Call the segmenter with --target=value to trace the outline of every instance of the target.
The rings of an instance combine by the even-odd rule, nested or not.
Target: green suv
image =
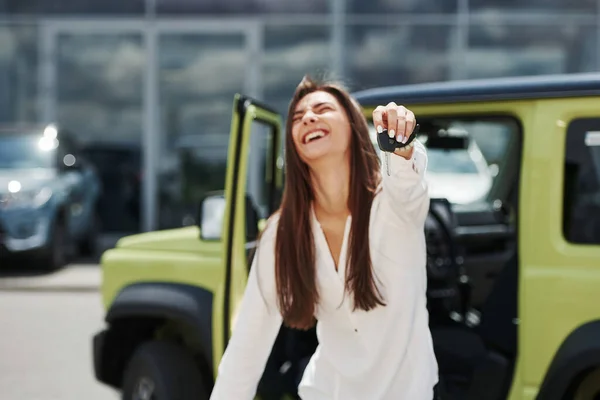
[[[429,149],[428,178],[432,200],[425,227],[427,243],[428,304],[432,334],[444,393],[451,399],[565,399],[594,400],[600,395],[600,184],[600,74],[450,82],[379,88],[354,93],[369,119],[375,106],[393,101],[413,109],[420,125],[421,139]],[[103,274],[102,294],[106,312],[106,327],[93,338],[94,369],[97,380],[120,390],[124,399],[208,399],[220,359],[229,339],[245,284],[257,237],[266,218],[278,207],[284,176],[282,153],[282,118],[269,107],[240,94],[234,98],[225,191],[209,194],[199,206],[198,226],[146,233],[124,238],[104,254],[101,261]],[[297,398],[296,386],[305,365],[319,342],[314,330],[298,331],[282,326],[257,389],[260,399]]]

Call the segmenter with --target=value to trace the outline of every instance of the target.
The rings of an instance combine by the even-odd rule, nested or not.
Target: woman
[[[428,325],[426,302],[426,285],[424,223],[429,207],[427,188],[423,178],[427,162],[426,149],[418,142],[389,156],[389,164],[382,173],[378,158],[369,137],[368,125],[357,104],[345,90],[333,84],[318,84],[305,77],[298,87],[290,103],[285,135],[286,153],[286,179],[281,207],[271,218],[263,232],[231,338],[222,360],[211,400],[252,400],[282,322],[293,328],[308,329],[317,322],[318,347],[306,368],[298,391],[302,400],[431,400],[437,379],[437,366]],[[415,115],[404,107],[392,103],[375,108],[372,121],[379,132],[385,129],[404,143],[415,127]]]

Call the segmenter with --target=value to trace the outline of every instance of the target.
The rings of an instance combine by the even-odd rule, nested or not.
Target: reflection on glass
[[[265,29],[265,37],[262,80],[264,87],[263,91],[265,100],[283,114],[287,113],[287,107],[295,88],[305,74],[310,74],[315,77],[328,76],[330,73],[329,69],[332,62],[330,47],[330,26],[292,26],[268,25]]]
[[[161,122],[159,173],[159,229],[177,227],[193,222],[200,199],[209,191],[219,190],[224,187],[224,182],[232,107],[234,94],[243,91],[247,67],[246,36],[242,33],[212,34],[170,34],[159,37],[159,83]]]
[[[369,1],[359,0],[347,0],[348,4],[347,7],[349,13],[366,14],[364,13],[375,14],[400,13],[453,13],[457,11],[457,4],[458,0],[405,0],[401,1],[391,0],[373,0]]]
[[[5,12],[11,14],[26,14],[41,15],[56,14],[97,15],[141,14],[144,12],[146,0],[129,0],[125,1],[119,0],[81,0],[77,1],[69,0],[54,0],[50,1],[44,0],[30,0],[26,1],[16,0],[4,0],[0,2],[0,12]],[[4,2],[8,4],[4,8],[2,4]]]
[[[476,174],[481,170],[477,168],[480,161],[484,161],[479,151],[476,156],[467,150],[457,150],[447,151],[436,149],[431,149],[429,152],[429,161],[427,167],[428,171],[434,173],[472,174]]]
[[[133,232],[140,230],[141,149],[142,115],[142,79],[145,66],[145,52],[143,48],[141,35],[97,34],[84,34],[62,33],[57,37],[56,70],[57,104],[58,124],[70,130],[82,146],[82,153],[97,169],[102,181],[103,192],[99,202],[99,211],[104,231]]]
[[[346,30],[348,46],[346,52],[348,73],[352,88],[356,90],[381,86],[434,81],[440,81],[448,79],[451,56],[450,48],[452,41],[453,28],[444,26],[373,26],[349,25]]]
[[[537,11],[561,13],[565,11],[574,12],[597,12],[597,0],[531,0],[469,0],[469,9],[475,11],[522,11],[530,10]]]
[[[305,0],[301,1],[291,0],[210,0],[195,1],[183,0],[156,0],[158,13],[167,14],[185,14],[189,13],[204,14],[253,14],[276,13],[317,13],[322,14],[328,12],[330,1],[316,0]]]
[[[38,78],[38,49],[37,45],[38,33],[36,26],[29,23],[10,23],[0,22],[0,124],[11,124],[17,122],[33,122],[38,120],[37,98]]]
[[[597,70],[596,58],[597,44],[596,26],[577,25],[536,25],[524,26],[490,24],[474,24],[469,27],[469,42],[467,59],[464,64],[467,69],[466,75],[470,78],[486,78],[490,77],[585,72]]]
[[[140,35],[125,35],[61,34],[58,38],[57,88],[58,96],[58,120],[61,125],[77,133],[78,138],[82,143],[99,141],[118,142],[139,142],[141,137],[141,125],[142,81],[145,56]]]

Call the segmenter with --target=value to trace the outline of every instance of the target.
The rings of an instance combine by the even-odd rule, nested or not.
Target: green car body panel
[[[518,355],[509,396],[509,400],[525,400],[536,399],[549,373],[558,361],[559,349],[577,329],[600,319],[600,245],[579,245],[568,242],[563,235],[563,192],[565,139],[570,120],[584,117],[600,118],[600,78],[592,77],[597,86],[595,92],[578,95],[570,93],[552,95],[524,92],[511,96],[500,93],[486,97],[468,96],[461,98],[444,97],[444,90],[439,98],[414,101],[397,96],[394,101],[405,105],[415,112],[417,119],[433,116],[463,116],[494,115],[511,116],[517,120],[521,131],[520,143],[514,143],[517,158],[513,167],[518,169],[518,220],[516,224],[518,235],[519,284],[518,301]],[[115,297],[124,287],[139,282],[167,282],[182,283],[203,288],[213,294],[212,324],[212,370],[215,375],[230,332],[236,309],[244,290],[247,272],[244,208],[251,125],[255,119],[273,127],[273,160],[280,156],[281,117],[271,110],[238,95],[234,100],[225,188],[226,207],[221,241],[203,241],[198,226],[140,234],[121,239],[115,248],[105,252],[101,260],[103,274],[102,293],[104,307],[109,310]],[[282,169],[274,162],[264,179],[272,180],[274,186],[282,186]],[[382,99],[395,96],[393,88],[387,92],[362,94],[363,99]],[[381,103],[362,100],[358,97],[369,120],[373,108]],[[492,187],[492,195],[501,195],[502,188]]]

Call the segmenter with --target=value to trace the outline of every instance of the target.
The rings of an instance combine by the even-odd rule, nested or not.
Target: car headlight
[[[29,191],[20,191],[16,193],[0,194],[0,208],[5,209],[32,208],[38,208],[46,204],[52,196],[52,190],[46,187],[37,190]]]

